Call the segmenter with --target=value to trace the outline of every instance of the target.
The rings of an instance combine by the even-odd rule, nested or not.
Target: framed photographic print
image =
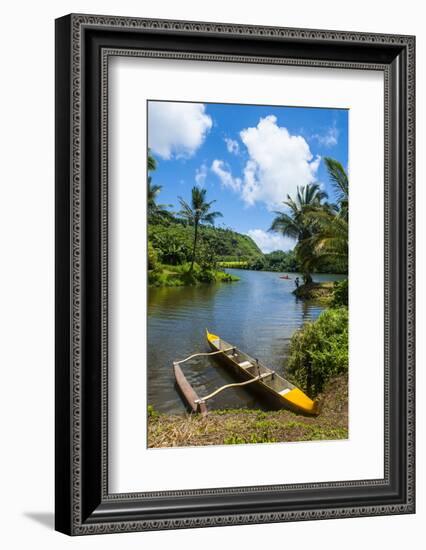
[[[414,228],[415,38],[405,36],[72,14],[56,20],[56,530],[73,535],[414,513]]]

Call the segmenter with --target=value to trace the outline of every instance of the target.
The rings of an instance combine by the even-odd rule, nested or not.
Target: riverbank
[[[190,264],[186,264],[173,266],[173,265],[158,264],[156,268],[148,271],[148,282],[149,286],[158,287],[168,287],[191,286],[209,283],[225,283],[236,282],[240,280],[237,276],[224,272],[226,271],[211,269],[202,269],[198,264],[194,264],[193,269],[190,269]]]
[[[348,384],[347,375],[341,375],[328,382],[323,392],[318,396],[321,412],[316,418],[299,415],[287,410],[267,411],[248,409],[229,409],[212,411],[204,418],[199,415],[174,415],[160,414],[150,409],[148,425],[148,447],[152,448],[255,443],[348,439]]]
[[[330,281],[324,282],[313,282],[299,286],[299,287],[294,289],[293,294],[298,298],[304,300],[313,300],[320,301],[325,304],[328,304],[331,300],[333,296],[335,287],[334,282]]]

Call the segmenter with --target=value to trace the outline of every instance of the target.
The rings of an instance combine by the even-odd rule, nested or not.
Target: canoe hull
[[[207,413],[207,407],[205,403],[198,403],[199,397],[184,375],[182,370],[178,363],[175,362],[173,365],[174,375],[177,388],[183,399],[189,411],[195,413],[199,413],[204,417]]]
[[[280,409],[284,408],[292,411],[296,413],[310,416],[319,414],[316,402],[313,402],[299,390],[292,385],[293,390],[292,395],[296,393],[297,401],[293,403],[261,381],[259,381],[247,386],[247,389],[265,399],[273,409]],[[234,376],[243,381],[253,379],[253,376],[243,368],[242,368],[225,353],[214,356],[216,360],[227,367],[228,370],[232,372]],[[209,346],[212,351],[217,351],[219,348],[209,336],[207,332],[207,341]]]

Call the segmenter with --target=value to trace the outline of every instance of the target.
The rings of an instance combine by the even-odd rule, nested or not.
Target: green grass
[[[220,261],[219,263],[218,261],[218,266],[224,268],[234,268],[238,269],[238,268],[242,269],[246,269],[248,267],[249,263],[246,261]]]
[[[206,445],[230,445],[260,443],[271,443],[291,441],[305,441],[347,439],[348,435],[348,391],[347,376],[343,375],[329,381],[319,399],[321,406],[321,413],[315,417],[299,415],[287,410],[271,411],[264,411],[257,409],[233,409],[211,410],[206,418],[196,414],[175,415],[163,414],[149,415],[148,428],[148,447],[176,447]]]
[[[198,264],[194,264],[193,271],[190,270],[190,262],[176,266],[161,264],[157,264],[156,267],[148,272],[148,285],[158,287],[168,287],[191,286],[206,283],[220,283],[235,282],[241,280],[236,276],[220,270],[208,269],[202,269]]]
[[[243,437],[238,435],[234,435],[227,437],[225,437],[223,443],[226,445],[244,444],[265,443],[274,443],[278,441],[274,438],[271,438],[266,435],[262,435],[252,434],[251,436]]]

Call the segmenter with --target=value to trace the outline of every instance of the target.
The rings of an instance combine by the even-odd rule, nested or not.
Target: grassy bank
[[[219,267],[226,268],[243,269],[247,269],[249,265],[247,261],[219,261],[218,264]]]
[[[149,286],[160,287],[171,287],[196,285],[206,283],[217,283],[221,282],[225,283],[239,281],[238,277],[217,269],[202,269],[198,264],[194,264],[193,271],[190,270],[190,263],[177,266],[162,264],[157,264],[155,269],[148,271],[148,282]]]
[[[334,287],[334,283],[329,281],[325,282],[314,282],[302,285],[294,289],[293,294],[297,297],[303,300],[312,300],[319,301],[325,305],[327,305],[331,300],[333,295]]]
[[[313,282],[299,286],[298,288],[294,289],[293,294],[299,298],[305,300],[321,301],[324,305],[337,306],[341,306],[343,305],[348,306],[348,278],[340,281]]]
[[[260,410],[243,409],[211,411],[205,419],[199,415],[173,415],[159,414],[150,409],[148,427],[148,447],[172,447],[276,442],[347,439],[348,435],[348,387],[346,374],[329,381],[319,396],[321,411],[318,417],[309,417],[296,414],[286,410],[265,412]]]

